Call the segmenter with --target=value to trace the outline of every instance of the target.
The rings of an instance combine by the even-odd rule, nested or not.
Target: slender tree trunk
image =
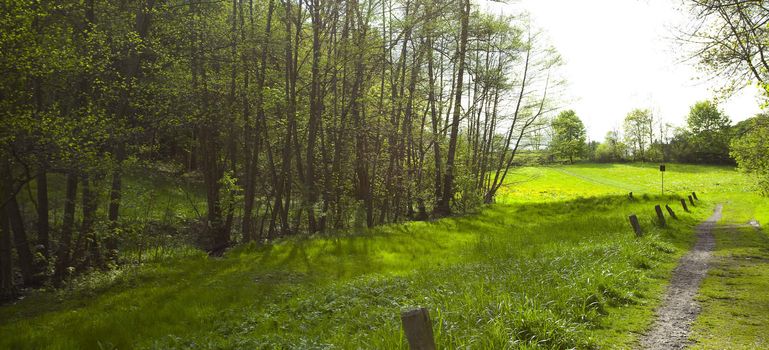
[[[22,217],[15,195],[7,201],[5,208],[4,208],[13,233],[13,239],[18,259],[18,266],[21,272],[23,280],[25,285],[32,286],[36,285],[33,255],[32,255],[24,226]]]
[[[4,210],[0,210],[0,301],[10,300],[16,296],[16,292],[13,275],[12,256],[12,252],[11,233],[8,218]]]
[[[440,113],[436,106],[438,101],[435,92],[436,86],[434,69],[433,46],[434,44],[431,32],[428,37],[428,80],[429,84],[428,91],[428,102],[430,111],[432,132],[433,139],[432,144],[435,167],[434,192],[434,202],[437,204],[442,197],[441,193],[442,189],[442,169],[441,142],[442,136],[439,131],[440,127]]]
[[[465,67],[465,56],[468,37],[469,5],[469,0],[464,0],[462,13],[461,24],[460,45],[457,52],[459,62],[458,63],[455,88],[455,100],[447,156],[446,169],[443,184],[444,186],[441,199],[436,208],[436,212],[440,215],[449,215],[451,212],[450,203],[454,195],[454,171],[455,156],[457,144],[459,122],[461,115],[461,102],[463,87],[463,79]]]
[[[78,182],[78,176],[73,172],[66,174],[66,189],[65,202],[62,227],[57,252],[57,259],[54,273],[53,280],[55,286],[60,286],[64,279],[69,274],[68,269],[70,266],[70,260],[72,235],[74,228],[76,201]]]
[[[48,188],[48,184],[46,170],[44,165],[41,165],[40,171],[36,177],[37,187],[36,191],[37,197],[37,215],[38,219],[37,224],[38,242],[43,248],[42,253],[45,258],[49,258],[50,250],[49,225],[49,209]]]
[[[107,258],[111,261],[115,262],[118,257],[118,224],[120,205],[122,197],[122,189],[123,163],[125,156],[125,146],[121,144],[117,146],[116,157],[116,164],[113,170],[110,191],[108,210],[108,223],[110,231],[105,243],[107,250]]]
[[[94,190],[95,185],[90,176],[86,175],[82,177],[82,220],[80,236],[82,241],[82,246],[76,248],[81,249],[78,253],[74,260],[82,260],[81,270],[90,267],[103,267],[99,249],[99,244],[94,227],[96,218],[97,200],[97,195]]]
[[[242,112],[245,125],[244,142],[245,164],[244,193],[244,199],[242,225],[243,240],[247,242],[253,239],[253,215],[256,192],[256,188],[257,166],[259,162],[260,148],[260,143],[259,120],[251,120],[251,109],[249,97],[250,78],[249,69],[251,64],[250,60],[256,60],[256,49],[252,46],[250,57],[244,52],[241,59],[242,67],[245,73],[244,76],[242,96]],[[241,21],[240,24],[240,31],[241,41],[245,43],[247,38],[245,27],[245,14],[243,6],[243,0],[241,0],[239,5]],[[253,0],[249,0],[249,12],[251,32],[253,36],[255,30],[253,7]],[[268,13],[268,22],[271,21],[271,13]],[[257,72],[257,77],[260,73],[261,72]]]
[[[308,196],[308,230],[311,234],[318,230],[315,218],[314,211],[315,204],[318,196],[315,181],[315,150],[318,130],[321,119],[323,106],[320,85],[320,68],[321,46],[320,36],[322,31],[320,0],[312,0],[312,10],[311,14],[312,22],[312,33],[313,37],[312,48],[311,84],[310,97],[310,112],[308,130],[306,157],[306,164],[305,185]]]
[[[10,235],[12,230],[13,243],[15,247],[18,259],[18,265],[25,285],[35,285],[34,274],[33,257],[29,245],[20,208],[15,194],[10,192],[14,186],[10,161],[6,158],[0,165],[0,181],[4,182],[0,186],[0,199],[4,205],[0,206],[0,211],[3,211],[3,219],[10,224],[10,230],[6,233]]]
[[[281,214],[281,220],[282,222],[281,231],[284,236],[291,232],[291,224],[289,221],[289,216],[291,205],[291,189],[292,185],[291,164],[293,154],[292,149],[296,152],[297,156],[300,154],[296,137],[296,51],[293,46],[291,37],[294,32],[295,41],[294,44],[298,45],[300,28],[296,28],[296,33],[292,30],[293,12],[292,1],[289,0],[284,2],[285,8],[285,16],[284,21],[286,28],[286,36],[284,41],[285,65],[284,75],[285,81],[284,87],[286,107],[286,121],[285,138],[283,148],[282,186],[285,199]],[[298,177],[302,178],[301,159],[296,159],[297,173]],[[301,7],[297,11],[297,15],[301,16]]]

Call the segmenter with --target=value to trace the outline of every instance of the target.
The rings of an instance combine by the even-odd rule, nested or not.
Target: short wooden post
[[[671,217],[671,218],[676,219],[677,219],[677,217],[675,213],[672,208],[668,205],[666,203],[666,209]],[[685,205],[685,202],[684,203]]]
[[[420,308],[401,313],[402,324],[411,350],[436,350],[431,322],[430,321],[428,311],[426,308]]]
[[[630,200],[634,200],[633,193],[634,192],[629,192],[628,197]]]
[[[693,207],[694,205],[695,207],[695,204],[692,196],[690,195],[688,197],[689,201]]]
[[[682,198],[681,200],[680,198],[680,201],[682,206],[685,211],[685,212],[689,212],[689,210],[686,203],[686,200]]]
[[[662,228],[666,226],[666,221],[660,205],[655,205],[655,211],[657,215],[658,219],[658,222]]]
[[[632,227],[633,228],[636,235],[638,237],[642,236],[643,233],[641,229],[640,224],[636,215],[632,213],[629,217],[630,222]]]
[[[694,199],[697,200],[698,200],[698,198],[695,192],[693,192],[691,193]]]

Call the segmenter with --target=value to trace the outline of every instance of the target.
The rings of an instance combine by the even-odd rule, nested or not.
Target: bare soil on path
[[[656,312],[656,319],[650,331],[643,335],[640,342],[642,348],[651,350],[674,349],[684,349],[689,343],[688,339],[692,323],[700,311],[700,307],[695,298],[701,283],[707,274],[711,253],[715,246],[715,240],[712,232],[717,222],[721,217],[722,207],[719,203],[710,218],[700,224],[696,227],[697,241],[692,250],[682,257],[673,273],[671,280],[661,305]]]

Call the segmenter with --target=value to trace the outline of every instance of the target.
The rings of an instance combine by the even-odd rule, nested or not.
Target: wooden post
[[[633,193],[634,192],[629,192],[628,196],[630,200],[634,200]]]
[[[432,326],[430,321],[428,312],[426,308],[420,308],[404,312],[401,315],[402,324],[411,350],[435,350],[436,348],[434,340]]]
[[[674,219],[677,219],[677,217],[675,213],[672,208],[668,205],[666,203],[666,209],[671,217]],[[685,202],[684,203],[685,205]]]
[[[690,195],[688,197],[689,201],[693,207],[694,205],[695,207],[695,204],[692,196]]]
[[[698,200],[698,198],[695,192],[693,192],[691,193],[694,199],[697,200]]]
[[[688,205],[687,207],[686,200],[682,198],[683,199],[680,199],[681,204],[683,208],[686,211],[684,212],[689,212]]]
[[[658,219],[658,221],[661,227],[665,227],[666,225],[666,221],[660,205],[655,205],[655,209]]]
[[[640,226],[637,216],[633,214],[629,216],[629,218],[632,228],[633,228],[636,235],[638,237],[642,236],[643,233]]]

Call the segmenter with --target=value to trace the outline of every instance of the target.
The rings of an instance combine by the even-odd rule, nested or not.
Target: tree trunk
[[[25,285],[30,286],[36,285],[34,269],[34,260],[30,248],[23,222],[23,218],[20,211],[15,195],[9,199],[6,204],[5,209],[13,234],[13,239],[18,259],[18,264]]]
[[[42,163],[39,172],[36,177],[37,187],[36,191],[37,199],[37,224],[38,244],[42,246],[42,254],[47,259],[50,253],[49,220],[49,210],[48,185],[47,176],[45,167]]]
[[[82,177],[82,219],[80,236],[79,241],[82,240],[82,245],[76,249],[81,249],[75,259],[83,261],[79,269],[84,270],[90,267],[103,267],[100,255],[98,241],[94,227],[96,218],[97,200],[97,194],[93,191],[94,184],[88,175]]]
[[[108,209],[108,226],[110,231],[106,240],[107,258],[111,261],[116,261],[118,256],[118,226],[119,212],[122,195],[122,189],[123,161],[125,157],[125,146],[120,144],[117,148],[115,169],[113,169]]]
[[[451,212],[450,203],[454,195],[454,170],[455,156],[457,144],[459,122],[461,115],[461,103],[463,87],[463,79],[465,67],[465,56],[468,37],[469,5],[469,0],[464,0],[461,21],[461,28],[460,45],[457,52],[458,59],[459,59],[456,78],[454,107],[449,142],[449,147],[447,153],[447,160],[443,184],[444,186],[441,199],[436,208],[437,215],[449,215]]]
[[[312,22],[312,33],[313,37],[312,48],[311,84],[310,97],[310,112],[308,130],[306,157],[306,164],[305,185],[308,196],[307,200],[308,204],[308,231],[312,233],[316,232],[318,228],[316,222],[314,212],[314,207],[318,197],[315,181],[315,149],[318,130],[322,116],[323,104],[323,97],[321,96],[320,81],[320,68],[321,46],[320,38],[322,27],[320,5],[320,0],[312,0],[312,10],[311,14]]]
[[[62,227],[61,234],[57,251],[57,259],[53,278],[54,286],[60,287],[64,279],[68,274],[68,269],[70,265],[70,255],[72,235],[74,227],[78,181],[78,177],[75,173],[71,172],[66,175],[66,193]]]
[[[0,210],[0,301],[10,300],[16,296],[16,292],[13,275],[11,239],[11,235],[8,218],[4,210]]]

